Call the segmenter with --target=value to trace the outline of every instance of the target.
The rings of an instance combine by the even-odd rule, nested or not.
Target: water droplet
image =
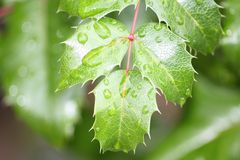
[[[137,61],[136,65],[139,67],[143,64],[139,61]]]
[[[100,130],[99,126],[98,128],[97,126],[95,129],[96,132],[99,132]]]
[[[192,90],[188,89],[186,91],[186,96],[191,96],[191,91]]]
[[[125,3],[129,3],[133,1],[131,0],[124,0]]]
[[[149,99],[149,100],[153,100],[155,98],[154,89],[153,88],[149,90],[147,94],[147,95]]]
[[[79,43],[83,44],[83,45],[87,42],[88,38],[87,34],[83,33],[79,32],[81,33],[79,33],[77,38]]]
[[[152,1],[148,1],[147,5],[151,7],[153,7],[153,2]]]
[[[174,37],[173,36],[169,36],[169,40],[172,41],[174,41]]]
[[[93,27],[91,25],[87,25],[86,29],[87,28],[89,30]]]
[[[117,23],[118,22],[114,19],[110,19],[110,22],[112,25],[116,25]]]
[[[99,21],[100,22],[95,22],[94,27],[96,33],[103,39],[109,38],[111,34],[111,31],[109,29],[103,22]]]
[[[156,31],[160,31],[162,27],[162,25],[160,24],[156,24],[155,23],[154,28]]]
[[[108,113],[111,117],[112,116],[116,114],[116,108],[115,107],[111,107],[108,111]]]
[[[141,28],[138,32],[138,36],[142,38],[145,37],[146,33],[145,29],[143,28]]]
[[[159,43],[161,42],[161,37],[159,36],[158,35],[155,39],[156,42]]]
[[[176,17],[176,21],[179,25],[183,25],[184,22],[182,17],[178,16]]]
[[[105,89],[103,93],[104,97],[107,99],[111,98],[112,94],[110,90],[109,89]]]
[[[129,109],[134,107],[133,106],[132,104],[128,104],[127,106]]]
[[[136,91],[132,91],[131,94],[132,97],[135,98],[136,98],[138,94],[137,93]]]
[[[106,77],[103,81],[105,85],[109,85],[109,81]]]
[[[13,85],[11,85],[9,89],[9,95],[12,96],[16,96],[18,94],[18,90],[17,86]]]
[[[98,48],[94,50],[89,53],[82,59],[82,63],[87,66],[92,67],[98,66],[98,65],[102,64],[102,60],[98,58],[98,57],[102,50],[100,49],[102,48]]]
[[[149,113],[148,106],[146,105],[144,105],[142,109],[142,113],[144,114],[148,114]]]
[[[167,0],[163,0],[162,3],[162,4],[164,7],[168,7],[168,3]]]
[[[142,89],[142,85],[140,84],[138,84],[137,87],[138,90],[141,90]]]
[[[195,0],[198,5],[201,5],[203,2],[203,0]]]
[[[146,72],[149,74],[153,73],[152,72],[150,66],[147,64],[146,63],[143,67],[143,68],[145,71]]]
[[[143,55],[143,51],[139,50],[138,54],[139,52],[139,55]]]

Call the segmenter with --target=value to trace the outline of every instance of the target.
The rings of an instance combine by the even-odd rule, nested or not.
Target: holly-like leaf
[[[99,19],[106,15],[107,14],[114,11],[120,11],[130,5],[136,4],[138,0],[61,0],[60,2],[59,11],[65,11],[72,15],[79,16],[84,19],[90,17]]]
[[[182,37],[189,41],[191,47],[205,54],[208,53],[212,53],[219,41],[219,39],[222,34],[221,19],[221,15],[219,11],[219,6],[212,0],[146,0],[147,6],[151,8],[158,15],[159,21],[163,21],[167,23],[171,27],[172,31],[173,31]]]
[[[112,73],[108,76],[95,88],[94,93],[96,98],[94,116],[95,114],[95,121],[93,127],[95,134],[95,138],[100,142],[100,146],[103,151],[109,150],[114,151],[118,151],[122,150],[126,152],[130,151],[135,149],[138,143],[144,143],[144,135],[150,132],[150,123],[151,117],[154,112],[158,110],[156,102],[156,98],[154,88],[148,80],[143,79],[139,71],[131,71],[128,78],[126,78],[125,71],[120,70]]]
[[[66,46],[66,52],[61,59],[61,69],[62,79],[58,89],[59,90],[72,86],[79,83],[83,84],[89,80],[95,80],[100,76],[108,73],[116,66],[120,64],[127,50],[128,46],[128,41],[127,37],[128,33],[127,29],[124,25],[117,21],[113,19],[109,18],[104,18],[98,21],[92,20],[90,22],[80,25],[74,35],[70,39],[65,42]]]
[[[168,29],[166,25],[160,24],[151,23],[142,27],[137,31],[135,44],[134,49],[133,62],[135,67],[139,68],[143,76],[147,78],[153,83],[155,87],[161,90],[166,97],[167,100],[173,102],[183,105],[185,102],[187,97],[191,96],[192,85],[194,78],[194,70],[191,64],[192,57],[186,50],[186,45],[183,39],[179,37],[173,33]]]
[[[173,0],[145,0],[147,7],[151,8],[157,15],[160,21],[164,21],[169,25],[172,30],[183,38],[189,41],[190,46],[198,51],[202,52],[203,54],[212,53],[217,45],[222,34],[223,33],[221,25],[221,15],[219,11],[220,6],[215,3],[214,0],[187,0],[183,1]],[[68,12],[73,15],[77,15],[83,18],[92,17],[99,19],[105,15],[113,11],[120,11],[124,8],[132,4],[137,4],[139,0],[110,0],[112,1],[104,0],[62,0],[60,4],[60,10],[64,10]]]
[[[55,91],[59,77],[57,61],[63,48],[59,44],[69,32],[70,24],[68,25],[63,21],[61,15],[56,15],[55,11],[57,8],[57,1],[50,1],[32,0],[15,3],[13,12],[6,18],[7,29],[5,33],[0,36],[1,41],[0,46],[1,50],[0,57],[0,79],[3,89],[5,92],[5,99],[8,104],[14,107],[18,116],[32,128],[43,136],[52,143],[56,145],[63,145],[67,138],[73,136],[75,124],[80,119],[80,113],[79,108],[83,91],[75,88],[59,93],[55,93]]]

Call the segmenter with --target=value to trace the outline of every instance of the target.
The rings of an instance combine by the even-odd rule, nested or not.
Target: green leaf
[[[190,104],[188,114],[185,115],[184,119],[179,127],[175,130],[161,143],[149,155],[146,159],[153,160],[165,159],[170,160],[190,160],[199,158],[204,159],[239,159],[239,142],[240,120],[240,94],[238,91],[230,89],[215,85],[206,80],[201,78],[194,91],[192,104]],[[226,140],[228,141],[227,146],[223,147],[221,144],[226,142]],[[222,155],[221,153],[228,153]],[[221,157],[224,155],[225,157]]]
[[[116,0],[61,0],[60,2],[59,11],[65,11],[72,15],[77,16],[79,16],[84,19],[89,17],[93,17],[99,19],[106,15],[107,14],[114,11],[120,11],[127,7],[127,6],[132,5],[137,3],[137,0],[120,0],[122,1]]]
[[[143,76],[147,78],[153,83],[155,87],[161,90],[166,97],[167,100],[173,102],[183,105],[185,102],[187,97],[191,96],[192,85],[194,78],[194,70],[191,64],[192,57],[186,50],[186,45],[183,39],[174,34],[163,24],[157,24],[152,23],[145,25],[138,30],[136,35],[137,35],[135,43],[134,48],[133,62],[135,67],[139,68]]]
[[[135,150],[138,143],[144,143],[144,134],[150,134],[150,122],[152,113],[158,110],[156,102],[155,92],[153,87],[149,81],[142,78],[141,74],[137,71],[131,71],[129,74],[130,78],[126,78],[125,71],[120,70],[112,73],[108,76],[95,88],[94,92],[96,100],[95,101],[95,109],[94,113],[95,117],[95,121],[93,127],[95,134],[95,139],[99,140],[101,149],[104,151],[108,150],[115,151],[123,151],[127,152],[131,150]]]
[[[113,19],[108,18],[104,18],[99,21],[91,20],[90,22],[80,25],[74,35],[70,39],[65,42],[66,46],[66,52],[61,59],[61,69],[62,79],[58,89],[59,90],[69,87],[79,83],[83,84],[89,80],[96,80],[99,76],[107,74],[116,66],[120,64],[128,48],[128,41],[127,37],[128,33],[127,28],[119,22]]]
[[[176,0],[146,0],[147,6],[151,8],[157,15],[159,19],[159,21],[163,21],[167,23],[173,31],[182,37],[189,41],[191,47],[205,54],[213,52],[215,48],[219,41],[220,36],[222,35],[221,20],[221,15],[219,11],[219,6],[212,0],[180,0],[182,1]]]
[[[66,25],[64,21],[60,17],[56,15],[55,11],[57,7],[57,1],[46,1],[33,0],[21,3],[15,3],[13,12],[6,19],[7,30],[3,35],[0,46],[1,50],[0,66],[1,70],[0,75],[1,82],[6,95],[5,99],[10,105],[14,105],[19,116],[31,127],[45,137],[52,143],[62,146],[66,139],[73,135],[74,129],[74,124],[78,121],[80,116],[79,111],[79,103],[81,100],[82,91],[76,88],[57,94],[53,91],[56,89],[59,78],[57,61],[63,48],[58,43],[62,41],[69,29],[69,25]]]
[[[202,52],[203,54],[212,53],[217,45],[222,34],[223,33],[221,25],[221,15],[219,11],[220,6],[215,3],[214,0],[188,0],[184,1],[170,0],[146,0],[146,5],[150,8],[158,15],[159,21],[163,21],[167,23],[173,31],[185,39],[189,41],[190,46],[198,51]],[[111,12],[116,11],[120,11],[128,6],[133,4],[137,4],[138,0],[126,0],[122,1],[114,0],[111,1],[107,0],[62,0],[60,4],[59,10],[63,10],[66,11],[72,15],[78,15],[84,19],[88,17],[93,17],[99,19]]]

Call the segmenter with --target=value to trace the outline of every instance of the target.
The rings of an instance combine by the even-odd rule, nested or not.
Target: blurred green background
[[[94,87],[89,83],[83,88],[77,86],[59,93],[54,92],[59,81],[59,65],[58,60],[64,52],[64,45],[59,44],[69,37],[75,30],[70,27],[78,25],[80,19],[76,17],[70,17],[65,13],[56,13],[59,1],[55,0],[0,0],[0,9],[0,160],[104,160],[127,160],[131,159],[156,160],[240,160],[240,154],[240,4],[239,0],[217,0],[224,8],[220,11],[224,15],[223,24],[225,35],[221,40],[214,56],[203,56],[198,53],[197,58],[193,60],[193,64],[198,73],[193,92],[193,97],[188,100],[183,109],[171,104],[166,105],[165,100],[159,96],[158,102],[162,115],[154,114],[152,119],[151,130],[151,140],[146,136],[146,147],[140,144],[135,153],[120,153],[107,152],[103,154],[99,154],[99,146],[97,141],[90,142],[94,135],[89,130],[94,120],[93,115],[94,96],[86,94]],[[108,16],[116,18],[125,23],[130,29],[134,9],[131,5],[120,13],[112,13]],[[143,5],[140,12],[138,24],[157,21],[156,15],[150,9],[146,11]]]

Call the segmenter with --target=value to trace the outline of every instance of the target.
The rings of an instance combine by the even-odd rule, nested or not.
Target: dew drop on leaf
[[[168,5],[167,0],[163,0],[162,3],[162,4],[164,7],[168,7]]]
[[[176,21],[179,25],[183,25],[184,22],[182,17],[178,16],[176,17]]]
[[[109,85],[109,81],[106,77],[103,81],[105,85]]]
[[[101,130],[99,129],[101,128],[97,127],[95,128],[96,132],[99,132]]]
[[[117,23],[118,22],[114,19],[110,19],[110,22],[112,25],[116,25]]]
[[[145,105],[144,106],[142,109],[142,113],[144,114],[148,114],[149,112],[148,107],[149,106]]]
[[[155,24],[157,25],[154,25],[154,29],[157,31],[160,31],[162,27],[163,26],[159,24]]]
[[[137,87],[138,90],[142,89],[142,85],[140,84],[138,84]]]
[[[203,2],[203,0],[195,0],[198,5],[201,5]]]
[[[129,3],[133,1],[131,0],[124,0],[125,3]]]
[[[111,117],[112,116],[116,114],[116,108],[115,107],[111,107],[108,111],[108,113]]]
[[[81,31],[78,35],[77,40],[78,38],[78,42],[84,45],[88,40],[88,36],[84,33],[81,33]]]
[[[143,51],[140,50],[138,53],[140,54],[138,55],[143,55]]]
[[[143,28],[141,28],[138,32],[139,37],[143,38],[144,36],[145,38],[146,32],[144,28]]]
[[[149,100],[153,100],[155,98],[154,95],[155,97],[154,93],[154,89],[153,88],[149,90],[147,94],[147,95],[149,99]]]
[[[132,97],[135,98],[137,97],[137,92],[136,91],[132,91],[131,94]]]
[[[149,1],[148,4],[150,7],[153,7],[153,2],[151,1]]]
[[[100,22],[95,22],[94,27],[96,33],[103,39],[109,38],[111,34],[111,31],[109,29],[104,23]]]
[[[109,89],[105,89],[103,92],[104,97],[107,99],[111,98],[112,94],[110,90]]]
[[[155,39],[156,42],[159,43],[161,42],[161,37],[159,36],[158,35]]]
[[[102,61],[98,60],[100,59],[95,57],[99,56],[99,53],[102,51],[100,50],[94,50],[92,51],[83,58],[82,63],[87,66],[94,67],[98,66],[98,65],[102,64]]]
[[[129,108],[133,108],[133,105],[132,104],[128,104],[127,107]]]
[[[152,73],[149,65],[147,64],[146,63],[143,67],[143,68],[145,71],[146,72],[150,74]]]

